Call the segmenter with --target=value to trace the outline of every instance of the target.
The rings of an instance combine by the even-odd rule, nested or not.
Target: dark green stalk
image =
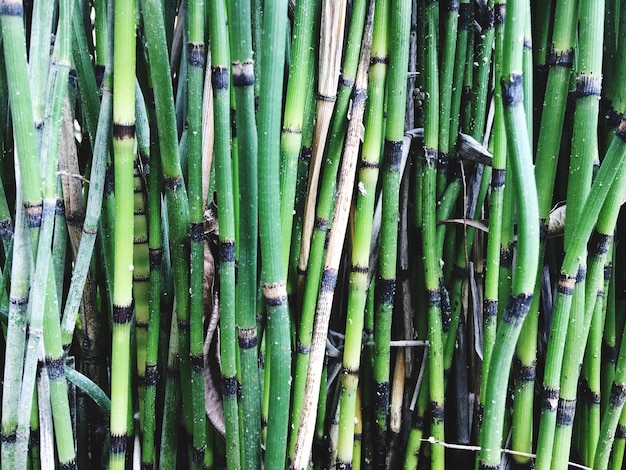
[[[389,29],[392,48],[389,60],[389,72],[387,86],[387,107],[384,151],[383,158],[381,236],[379,270],[379,278],[377,282],[376,315],[374,337],[374,378],[376,390],[375,415],[376,427],[373,447],[385,451],[389,421],[389,413],[390,347],[392,318],[396,286],[396,274],[399,228],[398,229],[402,149],[404,144],[405,105],[407,88],[405,78],[408,70],[410,15],[411,1],[392,1],[390,5],[391,15]],[[377,468],[383,468],[386,460],[383,453],[377,452]]]
[[[459,16],[457,28],[458,32],[456,43],[456,50],[455,54],[450,115],[449,149],[453,155],[455,153],[457,138],[459,127],[462,96],[464,91],[464,86],[463,86],[465,67],[468,51],[468,31],[472,23],[472,3],[468,0],[461,0],[459,7]]]
[[[482,29],[478,35],[478,41],[476,55],[473,59],[477,65],[473,78],[472,115],[470,134],[477,140],[481,142],[485,133],[485,126],[487,114],[487,101],[489,78],[491,67],[495,31],[494,30],[494,0],[487,0],[486,4],[483,11],[483,22],[479,25]]]
[[[447,184],[447,178],[448,158],[450,146],[450,135],[455,131],[450,128],[451,122],[454,71],[456,62],[456,46],[460,4],[459,0],[447,0],[444,2],[445,8],[445,30],[443,39],[442,62],[439,85],[439,129],[437,173],[437,193],[440,198]]]
[[[181,390],[180,365],[178,344],[179,338],[177,317],[173,314],[171,320],[169,343],[167,358],[166,369],[167,378],[165,387],[162,424],[161,431],[159,459],[158,468],[172,468],[176,467],[178,442],[179,417],[178,413],[181,405]]]
[[[337,460],[337,468],[349,468],[352,464],[357,393],[360,372],[362,340],[368,283],[369,263],[373,216],[383,138],[383,113],[385,93],[385,83],[388,59],[387,40],[390,5],[385,1],[376,1],[368,82],[367,103],[364,121],[365,129],[359,167],[354,222],[358,229],[353,232],[344,346],[342,367],[339,409]],[[381,449],[384,453],[384,441],[381,441]]]
[[[499,286],[501,231],[502,224],[506,168],[506,132],[503,113],[502,92],[501,88],[496,86],[494,92],[495,111],[492,138],[493,151],[491,189],[489,213],[489,235],[487,239],[487,249],[486,253],[483,316],[483,346],[481,391],[486,390],[487,379],[489,372],[489,366],[496,336]],[[504,23],[506,4],[498,1],[494,6],[495,50],[495,80],[497,84],[500,79],[505,51],[503,50],[504,28]],[[479,395],[479,402],[481,407],[483,395]]]
[[[231,165],[231,147],[230,84],[228,34],[224,1],[218,1],[207,5],[211,43],[211,74],[214,102],[214,126],[215,138],[214,142],[217,200],[219,211],[220,294],[221,352],[221,364],[223,389],[230,391],[237,385],[235,302],[235,259],[236,255],[233,180],[233,171]],[[242,397],[243,412],[247,416],[243,423],[242,437],[247,444],[243,446],[244,462],[245,468],[258,468],[260,461],[260,412],[257,388],[256,403],[244,393]],[[227,442],[232,442],[240,437],[237,398],[235,393],[224,394],[224,410]],[[256,334],[244,338],[250,341],[239,341],[242,365],[242,376],[253,374],[258,377],[258,369],[254,367],[247,370],[243,369],[243,356],[248,349],[256,350]],[[237,465],[238,455],[232,464]]]
[[[487,404],[484,411],[484,419],[480,439],[481,450],[479,456],[479,464],[482,469],[498,468],[503,435],[503,428],[508,378],[515,347],[523,321],[529,309],[535,283],[535,276],[537,272],[539,249],[539,225],[536,187],[533,183],[532,153],[527,131],[523,105],[522,43],[522,35],[525,19],[524,5],[522,1],[512,0],[507,3],[507,12],[505,23],[503,50],[511,52],[503,57],[501,82],[505,124],[514,187],[517,197],[518,229],[517,256],[511,296],[497,331],[496,342],[492,355],[485,396],[483,403]]]
[[[320,291],[316,309],[316,317],[304,395],[310,398],[303,406],[297,431],[294,455],[290,468],[302,470],[308,467],[314,431],[319,389],[332,303],[336,286],[339,264],[347,226],[349,207],[354,185],[358,148],[360,143],[362,122],[364,112],[367,82],[367,72],[370,60],[374,6],[371,0],[368,7],[353,97],[352,113],[348,128],[344,150],[332,226],[329,238],[326,258],[322,275]]]
[[[288,80],[284,106],[284,113],[281,136],[281,165],[280,169],[281,185],[281,231],[283,243],[283,261],[287,272],[292,231],[294,203],[297,179],[297,160],[300,153],[302,138],[302,130],[307,92],[307,88],[311,85],[309,71],[314,65],[315,61],[312,52],[313,37],[315,21],[320,4],[320,0],[308,0],[297,3],[295,12],[293,37]]]
[[[268,418],[268,438],[266,442],[265,467],[270,468],[279,468],[285,465],[288,429],[291,361],[289,314],[286,289],[286,272],[282,257],[281,227],[279,218],[273,217],[271,211],[280,207],[280,114],[282,98],[282,88],[285,57],[283,52],[286,38],[287,0],[265,3],[263,15],[263,39],[261,53],[262,62],[258,119],[259,145],[259,231],[261,246],[263,296],[266,306],[270,372],[269,394],[273,409]]]
[[[133,259],[133,171],[135,136],[135,43],[134,1],[125,2],[117,1],[114,10],[114,40],[113,65],[115,72],[113,78],[113,139],[115,186],[115,218],[117,222],[114,237],[115,248],[114,256],[113,327],[111,377],[111,397],[112,405],[110,433],[110,465],[112,469],[124,469],[127,440],[130,432],[127,428],[128,409],[131,405],[128,401],[130,386],[129,380],[131,323],[132,317],[132,268],[128,261]]]
[[[238,162],[235,170],[238,175],[239,211],[237,218],[239,222],[237,236],[238,263],[236,309],[236,320],[240,342],[251,345],[256,344],[257,252],[258,224],[258,147],[255,112],[254,83],[255,85],[252,36],[250,21],[251,15],[250,0],[238,0],[230,6],[229,32],[230,36],[231,69],[236,105],[237,154]],[[246,436],[254,443],[261,442],[259,437],[261,396],[260,392],[257,350],[256,346],[240,348],[241,374],[241,398],[243,409],[242,417],[249,413],[251,420],[243,420],[242,436]],[[227,446],[228,455],[227,462],[234,468],[238,467],[235,452],[239,453],[239,437],[232,433]],[[236,399],[237,383],[229,378],[228,382],[224,379],[223,386],[226,395],[231,394],[234,401]],[[259,466],[260,457],[251,455],[245,457],[246,461],[254,457],[253,465]],[[258,449],[251,450],[245,445],[243,451],[258,452]]]
[[[188,37],[186,58],[187,62],[187,114],[189,155],[188,168],[190,231],[191,246],[190,251],[191,282],[190,321],[190,361],[192,373],[191,381],[193,412],[193,443],[192,464],[193,468],[201,468],[206,446],[206,426],[203,354],[204,332],[203,324],[205,243],[204,238],[204,220],[202,154],[202,114],[204,75],[204,65],[205,7],[204,0],[192,0],[189,4],[187,17]],[[230,333],[234,337],[234,327]]]
[[[444,441],[444,383],[443,346],[440,286],[442,274],[436,247],[436,171],[439,122],[439,98],[437,36],[439,5],[437,1],[427,3],[425,7],[424,54],[424,86],[427,97],[424,104],[425,123],[424,142],[424,168],[422,196],[424,210],[422,223],[425,281],[428,302],[429,376],[431,435],[439,441]],[[445,468],[443,447],[435,445],[432,449],[431,468],[439,470]]]
[[[150,74],[153,87],[159,139],[166,199],[168,210],[169,238],[174,279],[174,287],[176,298],[176,313],[179,325],[178,332],[180,336],[178,346],[180,365],[181,383],[190,383],[189,345],[189,247],[188,243],[189,215],[188,198],[181,171],[171,80],[165,35],[162,7],[160,3],[154,0],[143,0],[141,4],[144,22],[144,30],[150,63]],[[191,433],[192,417],[191,389],[185,387],[182,394],[183,410],[187,431]]]
[[[157,149],[156,137],[151,133],[151,147],[150,158],[144,165],[144,173],[148,181],[148,236],[149,278],[149,295],[148,332],[146,341],[144,423],[142,445],[142,468],[148,469],[155,465],[156,453],[156,444],[155,440],[156,428],[156,407],[157,385],[159,373],[158,363],[159,347],[159,337],[161,326],[161,296],[163,288],[163,241],[161,221],[161,194],[162,188],[160,156]]]
[[[366,9],[366,0],[358,0],[354,4],[339,89],[330,135],[329,147],[326,158],[316,213],[316,218],[310,248],[310,257],[304,253],[305,247],[304,237],[297,266],[301,276],[306,272],[306,283],[303,296],[298,335],[298,343],[294,379],[291,422],[295,425],[300,421],[300,412],[303,405],[306,375],[308,367],[317,296],[319,292],[326,238],[334,205],[337,175],[346,129],[348,123],[346,117],[353,89],[365,19]],[[293,458],[296,432],[291,434],[290,453]]]

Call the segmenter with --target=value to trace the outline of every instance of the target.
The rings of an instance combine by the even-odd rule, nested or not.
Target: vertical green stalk
[[[135,137],[135,5],[133,0],[128,2],[117,0],[114,7],[113,98],[113,132],[115,211],[116,229],[114,233],[114,272],[111,383],[110,465],[112,469],[123,469],[125,465],[126,442],[128,437],[127,420],[129,406],[128,399],[130,387],[129,381],[131,324],[133,307],[132,284],[133,268],[131,262],[133,258],[133,172]]]
[[[389,32],[391,48],[387,86],[387,107],[383,158],[381,236],[379,268],[379,277],[376,283],[376,291],[374,331],[374,380],[376,389],[375,414],[375,426],[373,448],[383,450],[375,455],[377,468],[384,468],[389,420],[390,368],[390,347],[392,318],[396,286],[396,277],[398,242],[398,230],[402,148],[404,143],[405,104],[407,89],[406,75],[408,70],[410,17],[411,1],[391,1],[390,6],[391,14]]]
[[[211,75],[214,103],[214,141],[216,186],[219,211],[220,307],[221,339],[221,366],[224,390],[230,390],[227,384],[233,384],[236,390],[237,382],[235,305],[235,258],[236,254],[233,179],[231,156],[230,78],[228,36],[226,19],[225,2],[217,1],[207,5],[212,62]],[[247,445],[243,446],[244,468],[260,468],[260,424],[258,394],[256,403],[250,401],[248,395],[242,394],[242,403],[247,417],[243,422],[243,437]],[[238,406],[236,394],[229,393],[223,395],[226,430],[226,441],[239,440],[239,429]],[[246,349],[256,349],[256,336],[251,336],[249,341],[239,342],[242,366]],[[227,462],[233,469],[239,464],[238,454],[231,463],[227,447]],[[253,374],[258,377],[257,367],[245,371],[241,374]]]
[[[487,101],[489,78],[491,67],[495,31],[494,26],[495,19],[494,14],[494,0],[488,0],[483,11],[483,21],[480,25],[482,29],[478,35],[479,41],[477,45],[476,55],[473,60],[477,67],[473,79],[472,117],[471,124],[471,135],[480,142],[485,132],[485,126],[487,115]]]
[[[206,418],[205,409],[203,347],[204,339],[203,316],[204,298],[204,213],[202,175],[202,115],[204,68],[205,5],[203,0],[191,0],[189,4],[187,16],[188,38],[186,55],[187,63],[187,114],[189,155],[188,168],[190,231],[191,246],[190,251],[191,282],[190,321],[190,354],[193,415],[193,443],[192,464],[194,468],[201,468],[206,446]]]
[[[387,45],[389,10],[389,2],[380,0],[375,2],[375,9],[368,83],[367,103],[364,121],[365,130],[359,165],[354,224],[358,228],[353,234],[344,344],[342,367],[339,409],[339,427],[337,461],[337,468],[348,468],[352,465],[357,387],[359,380],[365,307],[367,295],[371,236],[375,200],[384,130],[383,123],[383,113],[385,93],[385,82],[388,58]],[[384,452],[384,440],[380,448]]]
[[[429,380],[431,428],[431,435],[439,441],[444,442],[444,376],[442,322],[440,286],[442,273],[436,246],[436,174],[439,119],[438,49],[437,32],[439,21],[439,3],[435,1],[425,3],[424,45],[424,86],[427,97],[424,104],[425,121],[424,126],[424,165],[422,201],[424,209],[422,223],[422,237],[424,257],[425,285],[427,292],[428,309],[429,369]],[[444,448],[440,446],[432,446],[431,464],[433,469],[438,470],[445,468],[444,457]]]
[[[291,365],[290,332],[286,287],[286,274],[283,262],[280,219],[271,214],[280,207],[280,116],[282,97],[283,74],[285,61],[284,48],[286,37],[287,0],[265,3],[263,15],[263,38],[261,52],[261,76],[258,118],[259,148],[259,231],[261,246],[262,272],[261,276],[267,319],[270,376],[269,391],[273,408],[268,419],[268,438],[266,442],[265,467],[270,468],[279,468],[285,465],[288,429]]]
[[[526,15],[523,1],[511,0],[507,4],[503,49],[511,52],[503,57],[501,84],[504,115],[514,188],[517,196],[518,230],[517,255],[511,296],[496,334],[496,342],[491,359],[484,402],[486,405],[480,439],[481,450],[479,456],[479,465],[483,470],[499,468],[508,378],[515,347],[523,321],[530,307],[537,272],[539,249],[539,225],[536,187],[533,183],[532,153],[527,131],[523,105],[523,81],[522,66],[523,30]]]
[[[236,0],[230,6],[229,24],[232,81],[234,89],[236,108],[237,167],[238,181],[239,206],[237,242],[238,262],[236,308],[236,320],[240,347],[242,415],[251,417],[242,421],[244,441],[254,443],[243,447],[245,462],[258,468],[260,460],[257,449],[251,449],[260,443],[260,413],[261,399],[258,368],[256,319],[258,234],[258,141],[256,124],[254,87],[255,82],[251,23],[251,0]],[[239,453],[239,436],[232,433],[227,444],[227,461],[236,467],[235,452]],[[236,400],[237,381],[223,375],[223,390],[225,395],[232,395],[231,399]]]
[[[172,91],[172,86],[165,34],[162,7],[161,2],[154,0],[142,0],[141,4],[143,17],[144,30],[150,63],[150,76],[154,91],[154,96],[166,199],[168,211],[169,238],[174,279],[174,285],[179,338],[178,345],[180,364],[181,383],[190,383],[189,340],[189,246],[188,238],[189,222],[189,211],[187,194],[182,175],[178,145],[178,140]],[[183,410],[187,431],[191,433],[192,421],[191,389],[185,387],[182,391]]]

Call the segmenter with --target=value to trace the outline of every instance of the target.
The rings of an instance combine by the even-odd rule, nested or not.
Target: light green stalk
[[[114,12],[113,93],[113,139],[115,187],[115,211],[116,229],[114,233],[114,267],[111,386],[110,465],[112,469],[124,469],[126,446],[129,432],[127,428],[128,412],[130,405],[128,401],[130,386],[129,382],[131,325],[133,308],[132,283],[133,271],[131,261],[133,257],[133,172],[135,137],[135,30],[134,0],[129,2],[116,1]]]

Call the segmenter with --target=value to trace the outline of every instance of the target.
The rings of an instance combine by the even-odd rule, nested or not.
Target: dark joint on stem
[[[192,242],[201,242],[203,238],[204,232],[204,222],[191,222],[189,229],[189,235]]]
[[[282,130],[283,133],[299,135],[303,134],[301,128],[293,127],[283,127]]]
[[[111,434],[110,439],[110,450],[111,454],[125,454],[126,450],[127,435],[119,435]]]
[[[51,381],[59,379],[65,375],[64,366],[64,361],[63,357],[54,358],[46,357],[46,367],[48,376]]]
[[[157,365],[146,365],[144,380],[146,386],[156,386],[159,377]]]
[[[573,66],[574,56],[574,47],[563,51],[559,51],[555,50],[553,44],[550,50],[548,60],[548,65],[551,67],[563,67],[570,68]]]
[[[254,62],[251,60],[247,60],[243,62],[237,61],[232,63],[232,75],[233,85],[236,87],[245,87],[254,85]]]
[[[506,4],[504,3],[495,3],[494,6],[494,23],[495,27],[499,27],[504,25],[505,20],[506,8]]]
[[[517,374],[516,380],[520,382],[534,382],[536,378],[536,363],[529,365],[523,365],[518,361]]]
[[[388,380],[384,382],[376,382],[376,405],[378,409],[386,410],[389,404],[390,398],[390,384]]]
[[[441,306],[442,323],[442,327],[445,332],[448,332],[449,330],[452,318],[452,311],[450,297],[448,291],[443,283],[443,279],[440,279],[440,288],[439,288],[441,300],[440,306]]]
[[[440,404],[434,401],[430,401],[429,408],[431,419],[433,423],[438,423],[443,422],[445,414],[444,408],[443,404]]]
[[[234,240],[224,240],[219,242],[219,254],[220,262],[226,263],[229,262],[234,262],[236,257],[236,245]]]
[[[557,411],[557,415],[556,422],[558,426],[571,426],[573,422],[575,413],[576,405],[576,399],[572,399],[574,400],[560,398]]]
[[[10,297],[10,305],[16,308],[24,308],[28,303],[28,295],[27,295],[23,297]]]
[[[587,378],[582,377],[581,380],[581,387],[582,395],[586,403],[591,405],[599,405],[601,401],[601,397],[600,394],[594,391],[590,387]]]
[[[549,412],[555,412],[557,409],[559,394],[559,388],[545,388],[542,393],[541,408]]]
[[[197,67],[202,68],[204,65],[204,43],[187,42],[187,52],[188,64],[193,67]]]
[[[350,368],[345,368],[345,366],[342,370],[342,374],[354,377],[358,377],[359,373],[359,369],[358,367],[354,369]]]
[[[438,157],[438,150],[433,148],[425,147],[424,150],[424,155],[426,166],[431,168],[435,168],[437,163]]]
[[[615,407],[619,407],[623,405],[626,400],[626,385],[613,382],[610,392],[609,397],[609,405]]]
[[[312,147],[310,146],[303,146],[300,153],[299,157],[308,164],[310,161],[312,157]]]
[[[402,158],[402,154],[403,140],[385,140],[384,145],[384,157],[383,155],[384,169],[387,171],[392,171],[399,172]]]
[[[13,222],[9,219],[10,220],[6,220],[0,221],[0,237],[4,239],[9,239],[13,237],[14,229]]]
[[[120,325],[127,324],[131,319],[133,312],[133,305],[132,303],[129,305],[122,306],[113,304],[113,322]]]
[[[355,88],[353,95],[353,99],[352,110],[357,109],[354,107],[360,106],[364,106],[367,96],[366,90],[362,88]]]
[[[359,162],[360,169],[370,169],[374,170],[379,169],[379,163],[377,162],[371,162],[366,160],[360,159]]]
[[[527,51],[532,52],[533,47],[532,44],[532,39],[529,37],[524,36],[523,41],[523,48]]]
[[[505,184],[506,169],[500,168],[492,168],[492,178],[491,185],[493,189],[503,188]]]
[[[617,126],[616,132],[616,136],[626,143],[626,117],[621,120]]]
[[[429,289],[427,292],[427,296],[428,306],[430,307],[437,306],[435,307],[440,307],[441,302],[441,298],[440,289],[438,288],[436,289]]]
[[[602,80],[602,75],[592,75],[580,74],[576,79],[576,97],[579,98],[589,96],[601,96]]]
[[[16,430],[12,430],[9,434],[5,434],[5,433],[0,434],[0,441],[3,443],[12,444],[16,443]]]
[[[314,223],[314,228],[321,231],[325,232],[327,231],[329,226],[329,220],[321,217],[316,217]]]
[[[204,368],[204,362],[203,355],[190,354],[190,360],[191,372],[194,373],[202,373]]]
[[[0,15],[5,16],[17,16],[22,17],[24,12],[23,10],[23,6],[22,2],[14,2],[8,3],[3,1],[0,5]]]
[[[333,96],[327,95],[320,93],[317,94],[317,99],[318,101],[334,103],[335,102],[337,98],[336,95],[331,95]]]
[[[485,298],[484,305],[484,314],[486,322],[489,319],[493,319],[497,316],[498,306],[498,300],[486,299]]]
[[[311,345],[305,345],[298,341],[297,348],[297,353],[302,355],[306,355],[310,354],[311,349]]]
[[[459,7],[459,13],[458,26],[459,30],[467,30],[471,22],[472,14],[471,5],[470,1],[466,3],[461,3]]]
[[[609,127],[613,128],[618,127],[620,123],[624,118],[625,116],[614,108],[613,103],[609,101],[604,98],[601,98],[601,106],[604,105],[603,107],[608,108],[605,114],[605,118]]]
[[[488,465],[485,463],[481,462],[479,465],[479,470],[497,470],[499,469],[499,465],[491,466],[493,465]]]
[[[40,227],[41,223],[43,208],[43,202],[31,204],[24,204],[26,217],[26,221],[28,228],[36,228]]]
[[[363,274],[368,274],[369,270],[369,268],[368,266],[364,266],[356,265],[352,264],[354,265],[351,265],[351,271],[352,273]]]
[[[227,67],[221,66],[211,66],[211,79],[212,85],[214,90],[228,90],[230,77],[229,71]]]
[[[205,446],[197,447],[193,447],[192,457],[192,461],[196,464],[200,464],[203,462],[205,453]]]
[[[75,459],[72,459],[71,461],[63,463],[60,463],[59,468],[61,470],[73,470],[77,468],[77,465]]]
[[[224,397],[232,397],[236,396],[238,387],[238,382],[236,377],[222,377],[222,390]]]
[[[287,300],[286,287],[284,282],[278,282],[280,283],[263,284],[263,293],[265,300],[266,306],[273,307],[277,307],[286,304]]]
[[[148,243],[148,239],[147,235],[142,235],[140,236],[134,236],[133,239],[133,244],[136,245],[140,245]]]
[[[579,283],[585,281],[586,277],[587,270],[585,265],[579,265],[579,266],[576,277],[576,283]]]
[[[163,248],[155,248],[149,247],[149,267],[151,271],[154,270],[159,269],[161,265],[163,253]]]
[[[452,269],[452,273],[451,271],[452,277],[456,280],[462,280],[466,279],[468,275],[468,271],[467,268],[460,266],[456,263],[454,263]]]
[[[459,11],[460,5],[460,0],[448,0],[447,3],[446,7],[448,12],[455,12]]]
[[[596,256],[605,254],[608,252],[612,239],[612,235],[608,234],[601,233],[594,229],[589,241],[588,249],[590,256]]]
[[[565,273],[561,273],[557,287],[557,291],[559,294],[572,296],[576,280],[576,276],[570,276]]]
[[[423,430],[424,428],[424,417],[422,416],[416,415],[414,418],[413,425],[413,429],[419,430]]]
[[[334,269],[327,268],[322,272],[320,293],[329,293],[334,291],[337,281],[337,273]]]
[[[135,135],[135,125],[133,124],[117,123],[113,123],[113,138],[119,140],[134,139]]]
[[[240,349],[249,349],[253,348],[257,346],[257,333],[256,326],[248,328],[238,328],[238,342]]]
[[[362,441],[362,434],[360,433],[355,433],[354,436],[354,440],[357,441]]]
[[[84,224],[82,228],[82,232],[84,235],[91,236],[96,236],[97,234],[97,227],[93,227],[85,225]]]
[[[177,177],[165,177],[164,180],[164,185],[166,189],[171,189],[169,190],[176,191],[183,187],[183,178],[179,176]]]
[[[437,166],[438,170],[442,171],[446,171],[448,167],[449,161],[449,154],[448,152],[440,151],[438,155]]]
[[[612,264],[611,263],[604,265],[604,281],[607,282],[610,280],[612,274],[613,268]]]
[[[389,60],[387,56],[371,56],[370,61],[370,66],[372,66],[378,64],[388,64]]]
[[[184,334],[188,334],[190,326],[188,320],[178,319],[177,320],[177,326],[179,330],[179,332]]]
[[[345,462],[338,460],[337,459],[336,466],[336,470],[352,470],[352,462]]]
[[[503,322],[513,325],[518,325],[522,323],[529,309],[533,294],[531,293],[522,293],[516,296],[511,296],[503,316]]]
[[[339,79],[339,86],[342,87],[346,87],[351,88],[355,85],[355,81],[354,77],[346,77],[342,74]]]
[[[602,347],[602,360],[607,363],[614,364],[616,361],[617,354],[617,350],[615,345],[610,345],[605,342],[603,342]]]
[[[66,222],[70,225],[77,225],[81,223],[84,219],[84,215],[80,212],[73,212],[66,216]],[[63,199],[57,199],[55,206],[55,212],[54,210],[56,216],[62,216],[66,213],[65,209],[65,205]]]
[[[508,78],[503,76],[501,79],[502,101],[504,107],[510,107],[523,102],[523,78],[521,73],[511,73]]]
[[[512,267],[513,253],[513,244],[509,243],[508,245],[500,250],[500,267],[509,269]]]
[[[619,424],[618,425],[616,429],[615,436],[616,439],[625,439],[626,437],[626,426]]]
[[[383,305],[393,305],[395,295],[396,285],[396,278],[385,278],[379,277],[376,284],[375,289],[375,293],[376,299],[378,304]]]

